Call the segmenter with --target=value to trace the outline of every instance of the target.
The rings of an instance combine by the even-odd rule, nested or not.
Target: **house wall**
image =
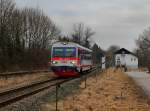
[[[102,57],[102,69],[105,69],[106,68],[105,64],[106,60],[105,62],[105,57]]]
[[[138,58],[135,56],[131,54],[124,54],[124,56],[121,55],[123,54],[116,54],[115,57],[115,64],[116,66],[119,65],[119,64],[117,64],[118,59],[120,58],[120,66],[121,65],[125,65],[129,68],[138,68]]]

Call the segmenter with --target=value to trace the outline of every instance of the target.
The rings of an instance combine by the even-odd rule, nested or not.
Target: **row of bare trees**
[[[139,58],[139,65],[143,67],[147,67],[149,70],[150,73],[150,28],[149,28],[146,30],[141,34],[136,42],[136,43],[138,47],[137,51],[136,51]]]
[[[50,18],[44,14],[41,10],[37,9],[29,8],[20,9],[16,8],[15,3],[11,0],[0,0],[0,70],[4,70],[14,68],[27,68],[35,66],[36,67],[43,65],[47,63],[47,57],[48,53],[47,49],[52,39],[54,39],[60,34],[60,30],[58,28]]]

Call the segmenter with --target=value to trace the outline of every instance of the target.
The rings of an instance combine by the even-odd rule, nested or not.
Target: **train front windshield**
[[[65,58],[70,57],[75,57],[76,55],[76,48],[72,47],[54,47],[53,50],[53,57],[67,57]]]

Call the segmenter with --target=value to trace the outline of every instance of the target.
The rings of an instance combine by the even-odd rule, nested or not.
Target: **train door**
[[[80,58],[80,64],[83,65],[84,65],[84,54],[81,54],[80,56],[81,60]]]

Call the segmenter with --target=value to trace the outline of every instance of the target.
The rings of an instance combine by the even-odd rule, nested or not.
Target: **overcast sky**
[[[71,30],[74,23],[78,23],[81,22],[92,28],[96,33],[93,39],[98,45],[104,49],[106,49],[111,45],[118,45],[121,47],[128,48],[126,49],[132,50],[136,47],[135,42],[139,35],[143,30],[148,28],[150,25],[150,0],[15,0],[18,7],[22,7],[21,8],[25,6],[30,7],[37,7],[43,10],[45,14],[52,18],[52,19],[61,29],[65,34],[69,34]]]

